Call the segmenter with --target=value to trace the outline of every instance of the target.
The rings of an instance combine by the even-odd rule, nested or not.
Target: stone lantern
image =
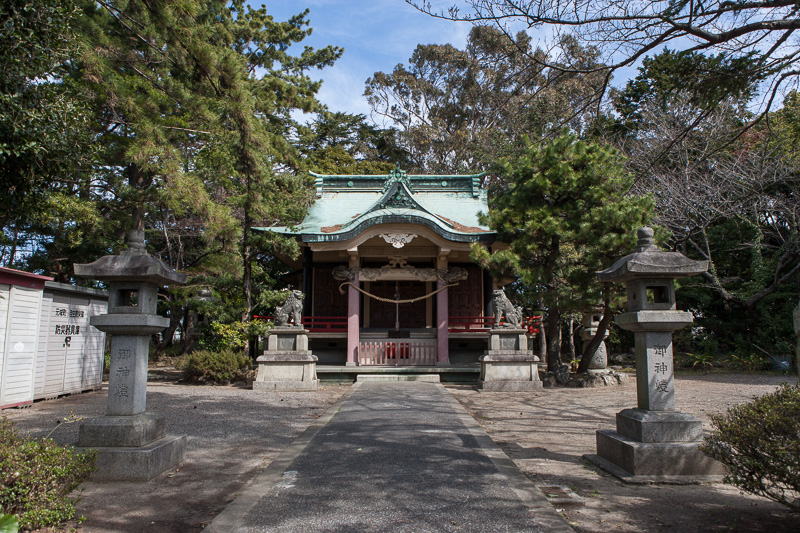
[[[708,269],[708,262],[692,260],[679,253],[662,251],[655,245],[652,228],[641,228],[638,232],[638,245],[635,252],[619,260],[610,268],[597,274],[601,282],[619,282],[627,284],[627,312],[617,316],[615,321],[620,328],[634,332],[635,342],[638,408],[621,410],[616,417],[617,431],[601,430],[597,432],[597,455],[589,457],[595,463],[621,478],[630,481],[650,481],[716,479],[725,473],[722,465],[709,458],[698,449],[703,437],[702,423],[699,419],[675,410],[672,332],[693,323],[692,313],[676,310],[674,280],[703,273]]]
[[[90,323],[98,329],[111,335],[111,356],[106,416],[83,422],[80,427],[78,446],[96,448],[98,452],[96,479],[146,481],[175,466],[183,459],[185,448],[185,437],[166,436],[164,418],[146,411],[147,372],[150,336],[163,330],[170,324],[168,319],[157,315],[157,291],[159,286],[185,284],[186,276],[173,271],[160,261],[147,255],[144,244],[144,231],[138,230],[128,233],[128,248],[119,254],[104,256],[91,264],[74,264],[75,275],[107,282],[109,293],[109,309],[107,314],[92,317]]]
[[[580,336],[583,341],[585,347],[594,337],[597,332],[601,318],[603,307],[598,307],[591,312],[583,314],[582,318]],[[607,349],[604,341],[601,341],[594,353],[592,354],[588,368],[590,373],[606,371],[607,365]],[[606,331],[603,339],[608,338],[609,332]]]
[[[188,335],[194,337],[200,335],[201,327],[206,326],[210,323],[209,316],[206,314],[198,311],[198,307],[218,302],[218,298],[214,297],[212,291],[208,289],[202,289],[190,300],[191,316],[191,326],[187,332]]]

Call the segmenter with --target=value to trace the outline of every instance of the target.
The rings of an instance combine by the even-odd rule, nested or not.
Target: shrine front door
[[[400,329],[422,328],[426,327],[426,304],[425,300],[398,305],[392,302],[384,302],[373,298],[369,303],[369,322],[370,328],[385,329],[394,329],[396,324],[396,317],[399,313],[399,325]],[[426,295],[426,283],[416,281],[377,281],[371,283],[369,292],[380,298],[395,299],[395,294],[399,293],[399,299],[410,299]]]

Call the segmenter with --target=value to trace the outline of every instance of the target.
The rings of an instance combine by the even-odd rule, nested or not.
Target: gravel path
[[[538,485],[564,487],[576,493],[582,501],[558,503],[557,508],[577,532],[696,531],[797,532],[799,518],[782,506],[763,498],[742,494],[734,487],[720,484],[679,486],[675,485],[628,485],[587,463],[581,456],[596,453],[595,432],[599,429],[615,429],[615,414],[622,409],[636,406],[635,380],[633,375],[624,385],[589,389],[555,388],[533,393],[482,393],[471,387],[449,387],[454,395],[525,474]],[[768,375],[679,373],[676,377],[676,404],[678,410],[695,415],[703,421],[705,430],[711,429],[709,414],[724,411],[732,405],[772,391],[782,382],[797,383],[795,376]]]
[[[762,498],[741,494],[737,489],[724,485],[673,486],[669,485],[629,486],[585,463],[581,455],[595,453],[595,430],[613,429],[615,412],[636,405],[635,383],[632,378],[622,386],[590,389],[558,388],[529,393],[483,393],[466,386],[447,387],[515,463],[537,484],[566,487],[583,500],[576,503],[556,503],[556,507],[577,531],[727,531],[770,532],[797,531],[798,516]],[[251,389],[152,382],[148,386],[148,409],[166,416],[168,433],[188,435],[187,460],[179,470],[147,483],[85,483],[77,509],[88,519],[78,528],[78,532],[188,532],[201,530],[262,470],[348,388],[329,384],[316,392],[254,394]],[[687,374],[676,376],[676,401],[678,410],[696,415],[709,428],[709,415],[775,389],[781,381],[797,382],[797,378],[774,375]],[[106,394],[104,390],[37,403],[28,409],[2,411],[22,430],[38,436],[45,434],[72,410],[77,416],[92,417],[104,414]],[[52,438],[68,445],[77,442],[77,424],[68,424],[54,432]]]
[[[76,509],[88,519],[78,529],[82,532],[181,532],[200,531],[233,500],[237,493],[266,466],[348,388],[341,386],[325,386],[315,392],[278,393],[258,394],[249,389],[233,387],[184,385],[171,383],[148,383],[148,410],[166,416],[168,434],[187,435],[187,459],[178,470],[146,483],[123,482],[105,483],[86,482]],[[39,436],[46,434],[58,420],[71,414],[89,418],[105,414],[106,390],[37,403],[27,409],[3,411],[23,431]],[[55,431],[51,437],[62,444],[77,443],[78,424],[68,424]]]

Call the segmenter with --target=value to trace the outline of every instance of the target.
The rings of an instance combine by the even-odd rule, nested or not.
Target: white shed
[[[89,325],[90,317],[106,313],[108,306],[108,292],[48,281],[44,286],[38,344],[34,389],[34,399],[52,398],[61,395],[97,389],[101,387],[106,334]]]
[[[44,284],[52,278],[6,268],[0,267],[0,408],[24,405],[33,402],[34,380],[38,345],[40,317]]]

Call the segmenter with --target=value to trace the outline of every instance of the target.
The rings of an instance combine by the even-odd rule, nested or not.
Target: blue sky
[[[332,110],[369,115],[370,109],[363,95],[366,79],[378,71],[391,72],[398,63],[406,63],[418,44],[451,44],[460,48],[464,46],[471,26],[465,23],[457,23],[436,19],[417,11],[402,0],[257,0],[249,2],[256,8],[265,3],[268,12],[278,21],[283,21],[307,8],[311,11],[307,17],[314,33],[300,44],[319,48],[329,44],[345,48],[344,54],[334,66],[312,73],[314,78],[325,80],[317,97]]]

